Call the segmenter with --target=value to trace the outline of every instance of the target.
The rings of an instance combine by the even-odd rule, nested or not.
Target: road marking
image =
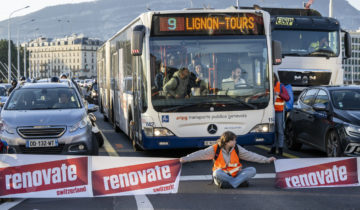
[[[116,151],[112,146],[106,137],[101,130],[100,132],[104,140],[104,144],[103,146],[106,152],[111,156],[119,156],[119,155]]]
[[[134,195],[138,209],[141,210],[152,210],[154,209],[151,203],[147,197],[146,195]],[[103,137],[104,141],[104,148],[107,153],[111,156],[119,156],[119,155],[112,146],[104,134],[103,134],[101,130],[100,132]]]
[[[6,202],[0,205],[0,209],[5,210],[11,209],[12,208],[25,200],[26,199],[14,199],[14,201],[8,202]]]
[[[135,195],[135,199],[137,204],[138,209],[141,210],[152,210],[154,209],[151,203],[147,197],[146,195]]]
[[[270,151],[270,148],[266,146],[260,145],[255,145],[255,147],[268,151]],[[300,158],[300,157],[287,153],[283,153],[284,158],[285,157],[292,158]]]
[[[180,177],[180,181],[205,181],[212,180],[212,175],[192,175],[190,176],[182,176]],[[252,178],[258,179],[271,178],[275,178],[276,176],[276,174],[274,173],[263,173],[261,174],[257,174]]]

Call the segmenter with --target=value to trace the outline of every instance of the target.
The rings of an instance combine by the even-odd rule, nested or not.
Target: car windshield
[[[360,110],[360,90],[358,89],[349,89],[345,90],[335,90],[331,91],[332,101],[333,103],[335,108],[345,110]]]
[[[273,39],[281,42],[282,46],[282,55],[299,56],[315,56],[330,57],[334,57],[338,56],[339,52],[339,36],[337,31],[333,31],[329,32],[325,31],[319,31],[297,30],[273,30],[272,35]]]
[[[151,71],[152,103],[155,110],[164,112],[169,111],[186,111],[188,112],[209,111],[209,108],[219,110],[232,110],[261,109],[267,107],[269,100],[269,85],[268,58],[266,41],[265,36],[215,36],[211,37],[197,36],[186,37],[169,37],[151,38],[150,44],[151,54]],[[188,69],[186,75],[182,72],[184,67]],[[182,78],[180,80],[174,77]]]
[[[31,110],[54,109],[74,109],[82,107],[80,102],[74,89],[70,88],[26,88],[20,89],[15,91],[11,96],[4,110]]]

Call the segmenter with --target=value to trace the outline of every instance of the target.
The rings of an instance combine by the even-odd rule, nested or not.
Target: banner
[[[109,196],[114,196],[140,194],[173,193],[177,193],[180,178],[181,166],[178,159],[126,157],[78,156],[45,155],[0,154],[0,198],[4,198],[8,197],[15,198],[55,198],[78,197]]]
[[[275,161],[276,179],[275,187],[284,188],[307,188],[322,187],[355,186],[360,186],[359,181],[359,158],[308,158],[304,159],[283,159]]]

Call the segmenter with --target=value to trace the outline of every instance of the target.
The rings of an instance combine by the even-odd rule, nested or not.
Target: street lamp
[[[10,83],[11,77],[11,45],[10,41],[11,37],[10,28],[10,23],[11,17],[14,13],[19,11],[30,7],[31,6],[26,6],[26,7],[19,9],[16,10],[11,13],[10,13],[8,21],[8,83]]]
[[[19,81],[20,75],[20,53],[19,36],[19,29],[22,25],[32,22],[36,21],[34,20],[36,19],[32,19],[29,21],[25,22],[18,25],[17,32],[17,78]],[[26,45],[25,43],[24,52],[24,75],[26,79],[26,51],[25,53],[26,49]]]

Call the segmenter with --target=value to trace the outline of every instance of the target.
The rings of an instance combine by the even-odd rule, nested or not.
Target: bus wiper
[[[242,105],[252,109],[257,109],[257,106],[256,106],[252,104],[250,104],[240,99],[235,97],[228,96],[226,97],[235,100],[233,101],[240,103]]]

